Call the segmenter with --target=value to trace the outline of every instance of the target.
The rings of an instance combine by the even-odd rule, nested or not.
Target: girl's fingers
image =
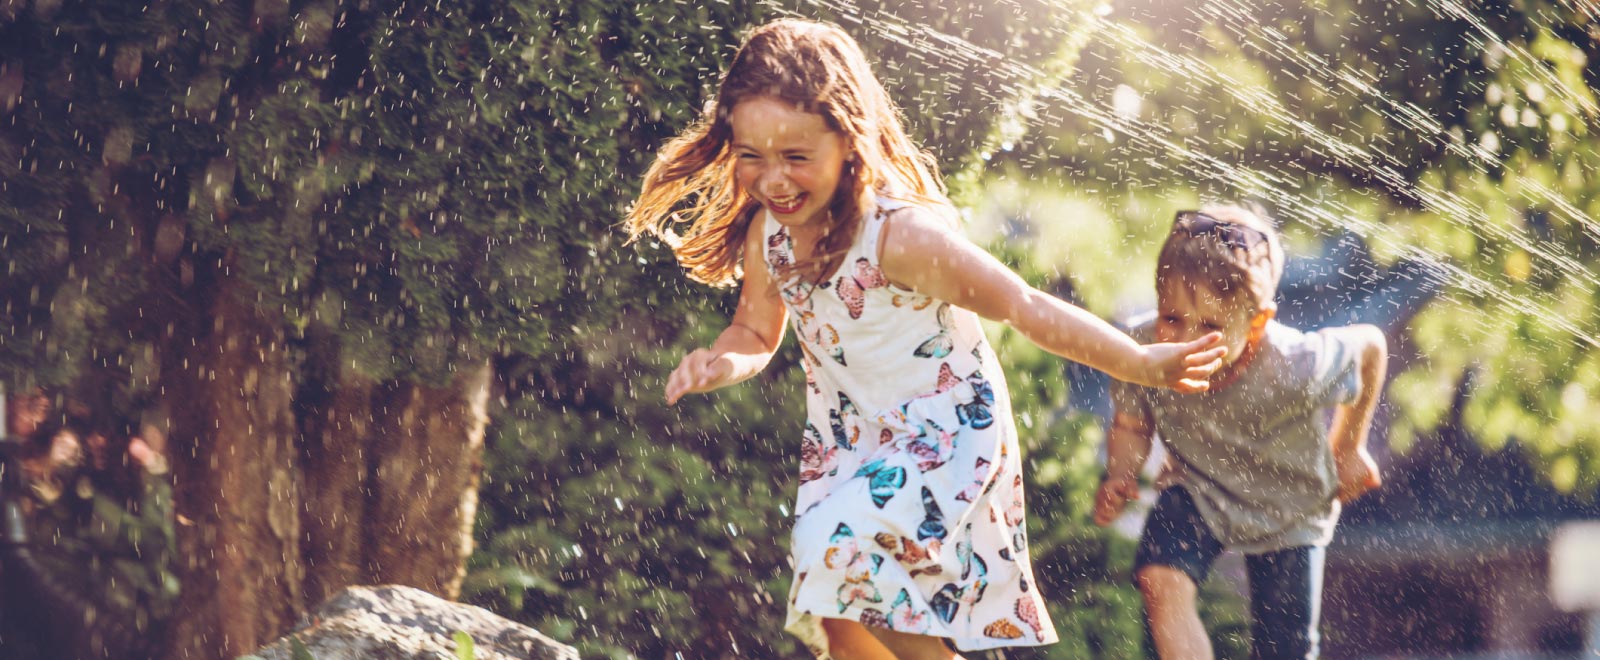
[[[1227,349],[1225,346],[1217,346],[1210,349],[1198,352],[1191,353],[1185,356],[1183,361],[1185,365],[1194,365],[1207,363],[1220,360],[1226,355]]]
[[[1209,390],[1209,382],[1205,380],[1184,378],[1174,385],[1173,389],[1181,393],[1191,394],[1203,392]]]
[[[707,349],[698,349],[686,355],[669,376],[666,387],[666,401],[670,406],[686,394],[705,391],[720,377],[716,372],[717,354]]]
[[[670,406],[686,394],[703,389],[713,378],[707,365],[709,353],[701,349],[688,354],[669,377],[667,388],[667,402]]]
[[[1204,380],[1221,368],[1222,364],[1219,358],[1208,363],[1192,366],[1186,369],[1182,373],[1182,378],[1196,380]]]
[[[1223,335],[1219,332],[1212,332],[1187,343],[1185,352],[1191,353],[1204,350],[1220,343]]]
[[[688,372],[693,366],[687,358],[670,374],[666,389],[666,397],[668,405],[674,405],[688,390]]]
[[[666,388],[666,403],[673,406],[683,393],[676,372],[671,376],[669,377],[669,381]]]

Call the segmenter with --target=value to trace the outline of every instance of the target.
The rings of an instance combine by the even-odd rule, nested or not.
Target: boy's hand
[[[1222,359],[1226,353],[1226,347],[1221,345],[1222,334],[1214,332],[1192,341],[1180,343],[1156,343],[1142,346],[1144,357],[1142,385],[1162,387],[1168,387],[1183,393],[1205,392],[1209,387],[1208,378],[1222,366]]]
[[[1139,485],[1136,477],[1129,475],[1110,476],[1101,483],[1096,498],[1093,514],[1095,524],[1105,527],[1119,517],[1128,502],[1139,499]]]
[[[1336,465],[1339,482],[1337,494],[1339,501],[1347,503],[1376,488],[1380,487],[1382,483],[1378,468],[1374,460],[1366,449],[1363,447],[1355,450],[1336,453]]]
[[[684,394],[708,392],[722,386],[730,374],[733,365],[727,360],[721,359],[722,353],[715,353],[708,349],[697,349],[684,357],[669,377],[666,388],[666,403],[673,406]]]

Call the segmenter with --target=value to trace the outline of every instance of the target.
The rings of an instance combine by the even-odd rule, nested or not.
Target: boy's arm
[[[884,230],[882,266],[888,280],[1013,327],[1047,352],[1099,369],[1118,379],[1147,386],[1171,387],[1188,393],[1206,390],[1207,379],[1221,365],[1220,335],[1215,333],[1184,344],[1152,344],[1142,346],[1112,325],[1085,310],[1035,289],[995,258],[946,226],[925,209],[911,207],[890,215]]]
[[[703,393],[741,382],[760,372],[768,363],[781,342],[788,315],[764,263],[763,238],[756,223],[747,232],[744,254],[744,269],[738,306],[728,327],[719,335],[710,348],[698,349],[686,355],[669,377],[666,389],[666,400],[670,406],[687,393]]]
[[[1128,477],[1136,480],[1148,459],[1152,449],[1153,439],[1153,428],[1148,421],[1137,415],[1119,409],[1114,414],[1107,442],[1107,478]]]
[[[1356,366],[1359,384],[1353,401],[1336,407],[1329,431],[1329,440],[1339,472],[1338,498],[1343,501],[1351,500],[1382,484],[1376,465],[1365,447],[1375,409],[1385,381],[1388,357],[1386,339],[1381,330],[1369,324],[1326,330],[1356,353]]]
[[[1103,526],[1108,525],[1120,515],[1127,503],[1138,498],[1138,476],[1149,456],[1152,448],[1153,428],[1147,419],[1119,409],[1114,413],[1110,430],[1107,437],[1107,471],[1097,493],[1094,511],[1094,523]]]

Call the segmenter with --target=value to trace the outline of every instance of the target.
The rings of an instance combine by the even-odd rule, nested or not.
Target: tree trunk
[[[229,658],[248,653],[289,628],[305,608],[300,543],[300,504],[290,362],[282,329],[242,300],[244,287],[225,279],[207,313],[187,320],[194,332],[176,336],[197,338],[193,345],[170,351],[164,381],[170,384],[174,427],[172,446],[182,586],[181,604],[172,627],[172,658]]]
[[[283,329],[252,306],[246,284],[220,277],[213,301],[187,290],[197,312],[174,320],[173,342],[164,353],[162,371],[172,423],[169,448],[174,470],[182,590],[165,657],[201,660],[232,658],[252,652],[291,629],[301,615],[325,598],[353,584],[398,584],[420,588],[447,598],[457,597],[471,546],[493,368],[484,360],[440,388],[405,382],[377,383],[350,368],[340,369],[323,388],[296,388],[306,373],[297,366]]]
[[[307,603],[314,606],[348,586],[368,583],[363,550],[363,527],[366,516],[374,422],[373,405],[375,383],[345,363],[338,368],[338,375],[325,394],[325,408],[316,411],[307,424],[304,464],[307,508],[302,520],[306,536],[304,551],[307,562]]]
[[[392,384],[386,390],[383,403],[374,407],[377,431],[370,452],[374,459],[366,534],[367,566],[372,583],[414,586],[451,599],[458,597],[467,559],[473,550],[472,535],[480,480],[492,369],[486,360],[459,374],[448,386],[437,388],[409,383]]]
[[[305,470],[307,509],[305,516],[308,603],[315,604],[353,584],[398,584],[417,587],[448,598],[457,597],[472,543],[492,368],[483,362],[439,389],[400,381],[378,385],[344,366],[306,438]]]

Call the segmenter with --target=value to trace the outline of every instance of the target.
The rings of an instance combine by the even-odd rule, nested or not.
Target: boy
[[[1196,612],[1195,595],[1216,557],[1228,547],[1245,553],[1250,582],[1252,658],[1316,658],[1318,651],[1318,621],[1325,547],[1331,538],[1341,505],[1380,484],[1376,467],[1365,447],[1367,431],[1384,379],[1387,358],[1386,339],[1375,326],[1359,325],[1303,333],[1274,322],[1276,287],[1283,271],[1283,253],[1272,226],[1258,214],[1234,205],[1179,213],[1158,260],[1158,317],[1129,333],[1140,341],[1182,341],[1220,330],[1228,352],[1207,393],[1181,394],[1117,382],[1113,387],[1114,416],[1108,439],[1108,469],[1095,503],[1096,524],[1108,525],[1138,493],[1138,476],[1158,432],[1169,452],[1168,468],[1157,486],[1166,486],[1145,525],[1136,556],[1135,572],[1158,655],[1165,659],[1213,657],[1209,641]],[[1324,410],[1334,407],[1331,427],[1324,427]]]

